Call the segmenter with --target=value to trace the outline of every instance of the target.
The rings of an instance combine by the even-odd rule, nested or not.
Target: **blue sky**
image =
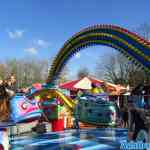
[[[113,24],[121,26],[132,30],[139,25],[143,23],[150,23],[150,17],[149,13],[150,5],[150,0],[143,0],[139,1],[135,0],[96,0],[54,0],[56,1],[48,0],[6,0],[1,2],[0,9],[0,44],[0,50],[1,54],[0,56],[0,60],[3,60],[7,58],[17,58],[24,57],[30,55],[34,57],[50,59],[55,56],[66,40],[67,40],[75,33],[86,27],[96,24]],[[96,60],[100,57],[106,56],[109,53],[113,53],[112,49],[105,47],[100,46],[89,48],[80,53],[80,57],[76,57],[71,59],[69,63],[69,67],[74,75],[79,68],[79,63],[88,67],[91,71],[95,66]],[[93,49],[95,54],[93,57]],[[89,62],[89,58],[92,60]]]

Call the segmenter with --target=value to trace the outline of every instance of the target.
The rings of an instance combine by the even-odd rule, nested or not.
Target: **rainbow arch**
[[[144,39],[136,34],[131,32],[126,29],[122,28],[118,26],[110,25],[96,25],[84,29],[79,32],[73,36],[67,41],[65,43],[58,53],[53,62],[50,70],[48,78],[47,83],[55,83],[56,80],[59,76],[63,68],[67,62],[74,54],[78,52],[82,49],[89,46],[97,45],[97,44],[101,45],[105,45],[114,48],[119,51],[130,60],[137,65],[138,65],[150,73],[150,42]]]

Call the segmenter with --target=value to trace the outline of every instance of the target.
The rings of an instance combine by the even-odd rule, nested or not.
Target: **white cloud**
[[[39,39],[40,40],[35,40],[34,43],[35,44],[38,46],[43,47],[44,48],[49,46],[49,43],[46,41]]]
[[[32,48],[28,48],[23,51],[27,52],[31,54],[35,54],[34,55],[38,53],[38,49],[34,47],[30,47]]]
[[[81,56],[81,55],[79,52],[75,54],[75,56],[78,60]]]
[[[17,30],[13,31],[7,31],[8,34],[11,39],[18,39],[22,37],[23,37],[23,35],[25,31],[23,30]]]

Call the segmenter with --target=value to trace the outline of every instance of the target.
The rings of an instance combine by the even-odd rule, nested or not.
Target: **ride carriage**
[[[0,146],[4,148],[3,149],[7,150],[10,148],[9,145],[9,135],[13,134],[11,128],[12,130],[12,127],[17,125],[17,124],[30,122],[36,120],[41,117],[42,112],[43,111],[39,108],[38,103],[34,98],[32,101],[27,98],[25,94],[23,94],[19,93],[14,96],[11,99],[7,89],[3,86],[1,84],[0,89],[1,87],[0,98]]]

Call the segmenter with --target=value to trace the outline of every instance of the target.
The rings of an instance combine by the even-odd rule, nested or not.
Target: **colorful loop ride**
[[[129,31],[123,28],[117,26],[109,25],[96,25],[82,30],[69,39],[60,50],[53,62],[49,75],[47,82],[47,83],[51,84],[54,83],[54,85],[57,78],[58,78],[63,68],[69,59],[76,53],[82,49],[89,46],[98,45],[105,45],[114,48],[119,51],[130,60],[134,63],[148,72],[150,72],[150,42],[140,37],[136,34]]]
[[[55,85],[55,81],[59,76],[63,68],[69,59],[76,53],[82,49],[89,46],[98,45],[105,45],[114,48],[119,51],[130,60],[144,69],[149,73],[150,73],[150,42],[145,40],[137,35],[125,29],[121,28],[117,26],[109,25],[97,25],[90,27],[80,31],[80,32],[76,34],[66,42],[59,52],[52,64],[51,69],[49,73],[48,80],[47,79],[48,86],[44,91],[40,90],[39,92],[33,94],[36,95],[48,94],[47,93],[53,97],[63,100],[64,104],[68,106],[72,111],[74,109],[75,103],[70,99],[58,91],[54,89],[49,89],[49,87]],[[17,99],[12,106],[12,110],[15,112],[11,112],[11,114],[13,122],[25,122],[31,119],[32,120],[33,118],[41,116],[41,112],[36,105],[33,105],[27,102],[25,98],[23,100],[23,97],[21,103],[17,103]],[[6,129],[9,125],[9,123],[5,123],[7,124],[1,125],[0,136],[0,149],[1,149],[2,145],[4,146],[9,145],[5,143],[9,141],[8,140],[8,135],[4,136],[4,133],[8,134]],[[7,139],[4,139],[4,137],[7,137]],[[8,147],[4,148],[8,150]]]

